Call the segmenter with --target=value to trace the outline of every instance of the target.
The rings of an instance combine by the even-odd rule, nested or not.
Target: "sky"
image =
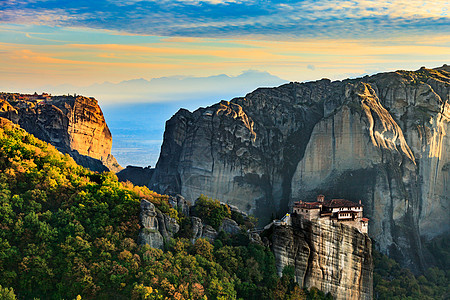
[[[347,0],[341,1],[327,0],[305,1],[279,0],[75,0],[0,0],[0,91],[19,92],[48,92],[54,94],[81,94],[98,98],[114,137],[113,150],[122,164],[127,164],[132,156],[139,160],[140,165],[155,164],[165,122],[180,106],[192,109],[245,94],[260,86],[276,86],[289,81],[309,81],[324,78],[339,80],[401,69],[416,70],[423,66],[430,68],[450,64],[450,0],[421,1],[417,0]],[[142,159],[139,155],[130,155],[130,142],[139,140],[142,144],[132,147],[141,154],[148,153],[148,142],[153,141],[153,159]],[[132,110],[120,108],[130,104],[136,104]],[[139,132],[131,130],[145,121]]]
[[[450,62],[450,5],[448,0],[421,1],[413,0],[388,1],[384,0],[342,1],[323,0],[305,1],[267,0],[263,1],[217,0],[94,0],[58,1],[52,0],[3,0],[0,5],[0,90],[28,91],[45,88],[52,89],[64,85],[83,88],[106,82],[115,84],[134,79],[147,80],[170,77],[206,77],[224,74],[233,78],[249,71],[267,72],[286,81],[303,81],[324,78],[339,79],[399,69],[417,69],[422,66],[435,67]],[[106,103],[119,101],[115,99],[101,99]],[[147,101],[162,101],[151,97]]]

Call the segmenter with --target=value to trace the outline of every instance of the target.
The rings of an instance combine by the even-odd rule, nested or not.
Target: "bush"
[[[231,218],[231,212],[230,208],[226,205],[222,205],[218,200],[211,199],[204,195],[202,195],[196,200],[194,209],[195,215],[201,218],[205,222],[210,225],[217,230],[220,226],[225,218]]]

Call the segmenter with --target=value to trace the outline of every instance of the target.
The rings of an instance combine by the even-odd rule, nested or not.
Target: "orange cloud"
[[[441,65],[450,61],[450,53],[444,45],[450,43],[450,36],[423,38],[417,42],[401,38],[382,41],[364,40],[308,40],[281,42],[255,41],[191,38],[187,39],[173,38],[164,39],[150,44],[120,44],[116,43],[98,44],[85,44],[81,43],[61,44],[31,45],[0,43],[0,57],[3,61],[1,80],[8,80],[20,73],[29,74],[16,79],[25,83],[31,81],[46,80],[39,75],[52,69],[52,82],[63,83],[82,82],[86,84],[97,82],[126,80],[134,78],[152,78],[177,75],[207,76],[224,73],[230,75],[236,75],[247,69],[264,70],[285,79],[296,81],[326,77],[334,79],[402,68],[413,69],[424,65],[430,67]]]

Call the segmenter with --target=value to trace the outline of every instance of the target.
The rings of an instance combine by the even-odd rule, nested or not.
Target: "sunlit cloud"
[[[418,40],[413,37],[387,37],[383,39],[304,39],[273,42],[260,40],[226,39],[170,37],[155,37],[128,35],[118,35],[110,31],[103,31],[25,26],[6,26],[0,26],[4,39],[0,46],[0,58],[3,63],[0,78],[4,86],[9,82],[19,82],[40,85],[50,82],[57,84],[71,83],[77,85],[84,85],[106,81],[117,82],[134,78],[152,78],[181,75],[188,76],[210,76],[218,74],[238,75],[244,70],[253,69],[265,71],[284,79],[295,81],[311,80],[324,77],[332,79],[340,79],[396,69],[416,69],[424,65],[428,67],[438,66],[450,62],[450,37],[446,35],[424,37]],[[8,30],[14,31],[8,35]]]

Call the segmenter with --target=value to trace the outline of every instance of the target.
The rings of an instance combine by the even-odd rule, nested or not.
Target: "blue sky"
[[[2,22],[22,24],[33,24],[68,27],[77,27],[112,30],[130,34],[140,34],[162,36],[217,37],[235,38],[240,37],[282,40],[297,38],[365,38],[368,34],[373,37],[400,36],[407,34],[415,34],[420,35],[442,33],[447,34],[450,30],[450,25],[448,11],[450,6],[448,1],[437,0],[433,1],[402,0],[396,1],[331,1],[327,0],[311,1],[245,1],[209,0],[205,1],[189,0],[171,1],[161,0],[157,1],[149,0],[91,0],[63,1],[41,0],[5,0],[2,9]]]

